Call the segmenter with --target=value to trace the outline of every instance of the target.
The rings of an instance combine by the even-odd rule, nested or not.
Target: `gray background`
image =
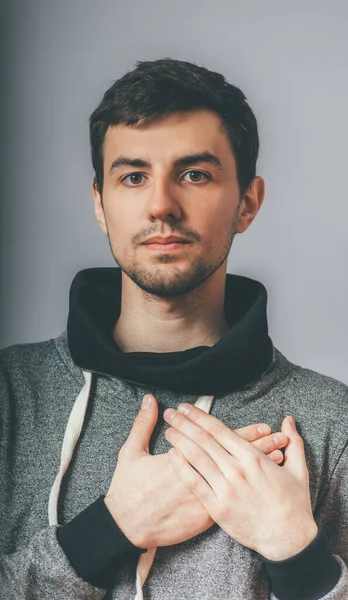
[[[1,228],[1,327],[0,346],[41,340],[58,335],[66,326],[69,287],[74,274],[82,268],[114,264],[107,241],[94,218],[90,186],[92,175],[88,136],[88,118],[106,88],[139,60],[151,60],[166,56],[193,61],[220,72],[245,92],[259,122],[262,147],[257,172],[266,178],[267,190],[265,204],[249,232],[237,238],[229,259],[229,271],[263,280],[269,292],[269,319],[271,335],[276,346],[292,361],[348,382],[347,258],[348,254],[347,218],[348,214],[347,184],[348,92],[347,60],[348,56],[348,5],[347,1],[283,0],[204,1],[162,0],[9,0],[0,7],[2,85]]]

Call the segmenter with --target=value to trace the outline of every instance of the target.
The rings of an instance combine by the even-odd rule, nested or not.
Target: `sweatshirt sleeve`
[[[348,600],[348,457],[348,445],[346,445],[341,454],[328,484],[326,494],[313,514],[320,529],[318,538],[292,561],[288,559],[273,573],[269,573],[271,581],[277,590],[273,589],[270,598],[274,600],[333,600]],[[306,575],[303,571],[307,571],[307,583],[302,589],[298,587],[298,574]],[[323,573],[331,577],[331,584],[323,582]],[[292,575],[292,567],[291,562],[297,562],[295,576]],[[334,565],[333,560],[336,564],[338,574],[334,577]],[[326,554],[325,564],[321,563]],[[321,587],[316,584],[320,579]]]
[[[104,503],[104,495],[97,500],[64,526],[53,526],[43,529],[33,537],[28,546],[11,554],[2,556],[0,564],[0,600],[62,600],[62,598],[74,598],[74,600],[99,600],[104,597],[107,588],[112,585],[115,577],[127,560],[138,557],[142,551],[131,544],[114,522]]]
[[[57,539],[57,526],[50,526],[39,531],[31,540],[27,546],[11,554],[2,556],[0,563],[0,600],[50,600],[62,600],[62,598],[72,598],[76,600],[102,600],[107,590],[95,587],[79,577],[69,562]]]
[[[147,551],[135,546],[126,538],[113,519],[104,502],[105,496],[101,495],[98,499],[65,525],[57,530],[58,541],[68,558],[70,563],[81,578],[93,585],[102,588],[112,586],[116,575],[126,562],[138,558],[140,554]]]
[[[309,592],[309,594],[302,594],[302,592],[295,596],[285,596],[281,593],[279,596],[275,596],[272,591],[270,598],[272,600],[285,600],[285,598],[291,598],[291,600],[347,600],[348,596],[348,570],[346,565],[340,557],[334,554],[334,558],[337,562],[340,569],[340,577],[338,581],[334,587],[327,593],[318,595],[315,593]],[[316,585],[314,580],[314,582],[314,588]],[[289,588],[291,590],[291,582]]]
[[[271,583],[271,587],[278,600],[292,600],[295,598],[302,598],[305,600],[317,600],[324,597],[336,587],[341,575],[341,567],[339,563],[333,555],[323,531],[321,527],[317,536],[307,547],[293,557],[280,561],[262,560]]]
[[[141,551],[132,546],[113,521],[101,499],[93,504],[64,526],[45,526],[45,518],[32,535],[24,542],[11,550],[7,550],[7,541],[11,533],[8,523],[13,529],[15,535],[21,527],[21,519],[25,520],[26,515],[21,515],[20,509],[16,511],[17,524],[13,522],[9,501],[14,493],[12,488],[11,471],[14,467],[15,423],[18,429],[18,420],[14,376],[12,379],[0,361],[0,562],[0,600],[60,600],[64,599],[99,600],[105,596],[108,582],[112,579],[130,556],[139,556]],[[23,379],[23,388],[25,381],[25,369],[18,369],[19,374]],[[24,465],[28,462],[25,451],[20,447]],[[58,536],[60,531],[63,541],[61,545]],[[23,483],[23,494],[27,493]],[[0,352],[0,359],[4,356]],[[86,554],[90,559],[89,563]]]

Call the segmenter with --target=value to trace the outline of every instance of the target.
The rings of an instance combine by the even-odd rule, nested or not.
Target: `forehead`
[[[208,151],[218,156],[223,164],[227,166],[234,166],[234,157],[227,134],[223,129],[223,122],[215,112],[205,109],[173,113],[165,117],[159,117],[151,121],[140,120],[135,127],[122,124],[108,128],[104,141],[104,162],[106,167],[112,163],[118,154],[143,158],[150,162],[171,163],[179,156],[201,151]]]

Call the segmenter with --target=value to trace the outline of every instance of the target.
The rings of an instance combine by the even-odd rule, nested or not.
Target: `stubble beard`
[[[227,258],[231,248],[236,231],[237,211],[231,227],[227,233],[225,244],[219,248],[213,260],[205,260],[202,258],[198,258],[193,261],[186,270],[183,270],[173,264],[177,259],[170,254],[159,256],[158,261],[163,265],[159,268],[155,266],[147,267],[140,263],[134,258],[128,261],[118,256],[108,234],[108,238],[111,251],[115,261],[124,273],[142,290],[147,294],[163,298],[171,298],[181,296],[187,294],[200,286],[214,273],[220,268]],[[162,266],[168,264],[168,269]]]

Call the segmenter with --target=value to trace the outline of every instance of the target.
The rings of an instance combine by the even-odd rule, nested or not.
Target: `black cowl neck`
[[[113,267],[88,268],[78,272],[71,285],[67,332],[70,353],[75,364],[85,370],[120,378],[143,385],[187,394],[208,395],[222,395],[242,388],[260,376],[269,366],[272,360],[273,348],[268,332],[267,315],[267,291],[260,282],[241,276],[226,274],[225,313],[230,329],[213,347],[202,346],[178,352],[164,353],[135,352],[123,353],[113,339],[113,328],[119,316],[121,307],[121,269]]]

